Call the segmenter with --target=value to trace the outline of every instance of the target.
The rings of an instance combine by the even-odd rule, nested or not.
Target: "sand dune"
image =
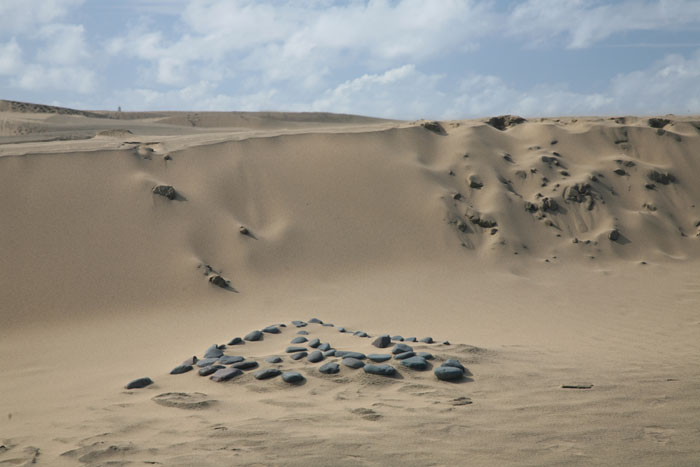
[[[433,125],[332,114],[173,112],[143,113],[90,112],[0,101],[0,277],[2,381],[0,464],[93,465],[157,462],[167,465],[463,465],[468,458],[474,465],[696,465],[698,457],[700,332],[698,255],[700,251],[700,117],[582,117],[451,121]],[[279,380],[257,381],[250,371],[227,383],[215,383],[194,373],[169,375],[171,368],[211,346],[274,323],[288,323],[281,334],[225,350],[259,362],[283,351],[296,332],[290,321],[316,316],[336,326],[308,325],[305,331],[338,349],[372,353],[371,340],[337,332],[339,325],[376,335],[431,336],[450,345],[415,343],[416,350],[434,353],[433,366],[457,357],[474,376],[458,385],[437,381],[432,371],[415,372],[392,360],[401,377],[388,378],[342,367],[337,375],[321,375],[318,364],[285,358],[278,367],[303,373],[306,383],[293,387]],[[152,398],[169,392],[198,409],[159,405]],[[143,389],[124,390],[125,383],[146,375],[156,383]],[[230,282],[223,289],[208,280],[217,275]],[[562,389],[586,383],[591,389]]]

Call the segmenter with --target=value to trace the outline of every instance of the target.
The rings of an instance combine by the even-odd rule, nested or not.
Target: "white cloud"
[[[551,42],[556,43],[561,37],[568,48],[588,47],[615,34],[632,31],[669,30],[678,30],[683,27],[697,27],[700,17],[700,3],[696,0],[659,0],[655,1],[629,0],[617,3],[583,0],[529,0],[514,7],[507,20],[509,34],[524,37],[535,45]]]
[[[31,64],[23,67],[20,73],[15,76],[11,81],[11,85],[27,90],[60,90],[81,93],[88,93],[94,91],[96,78],[94,71],[82,66],[46,66],[39,64]]]
[[[2,0],[0,3],[0,34],[32,34],[37,27],[51,22],[57,19],[64,17],[72,7],[82,4],[84,0]]]
[[[90,56],[89,55],[85,38],[85,31],[83,25],[63,24],[50,24],[42,27],[39,31],[38,36],[44,40],[45,45],[38,50],[37,55],[38,61],[44,63],[51,63],[64,65],[76,63]]]
[[[14,37],[10,41],[4,44],[0,43],[0,75],[13,75],[19,70],[22,65],[22,51]]]

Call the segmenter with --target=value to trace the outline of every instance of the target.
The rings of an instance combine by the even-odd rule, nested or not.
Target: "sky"
[[[526,116],[700,114],[700,0],[264,0],[0,0],[0,98],[87,109],[122,110],[321,111],[403,119],[442,119],[475,118],[508,113]]]

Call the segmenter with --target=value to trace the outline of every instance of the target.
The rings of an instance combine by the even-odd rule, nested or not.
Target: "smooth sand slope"
[[[699,465],[700,456],[700,117],[663,117],[506,119],[441,122],[441,126],[334,114],[166,112],[141,113],[87,112],[0,100],[0,448],[0,465],[371,465]],[[284,351],[300,330],[340,351],[391,353],[370,343],[381,334],[435,338],[436,343],[404,342],[416,351],[433,354],[426,371],[412,370],[392,357],[397,376],[383,377],[346,367],[336,355],[315,364]],[[281,322],[280,332],[222,350],[259,366],[221,384],[191,371],[177,376],[168,373],[192,355],[202,358],[207,348]],[[469,371],[456,383],[438,381],[432,372],[450,358],[458,359]],[[258,381],[253,373],[266,367],[301,373],[302,384],[287,384],[279,377]],[[127,391],[125,383],[148,375],[155,384]],[[334,327],[313,323],[298,329],[291,320],[309,321],[313,316]],[[339,374],[322,374],[320,366],[340,362]],[[216,275],[230,282],[223,289],[209,282]],[[569,385],[593,385],[588,389],[563,389]]]

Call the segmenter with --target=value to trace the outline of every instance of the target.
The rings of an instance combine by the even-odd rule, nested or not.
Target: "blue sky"
[[[268,0],[0,0],[0,98],[92,109],[154,110],[256,110],[327,111],[406,119],[427,118],[466,118],[514,112],[523,116],[700,113],[700,0],[528,0],[518,1],[452,0]]]

